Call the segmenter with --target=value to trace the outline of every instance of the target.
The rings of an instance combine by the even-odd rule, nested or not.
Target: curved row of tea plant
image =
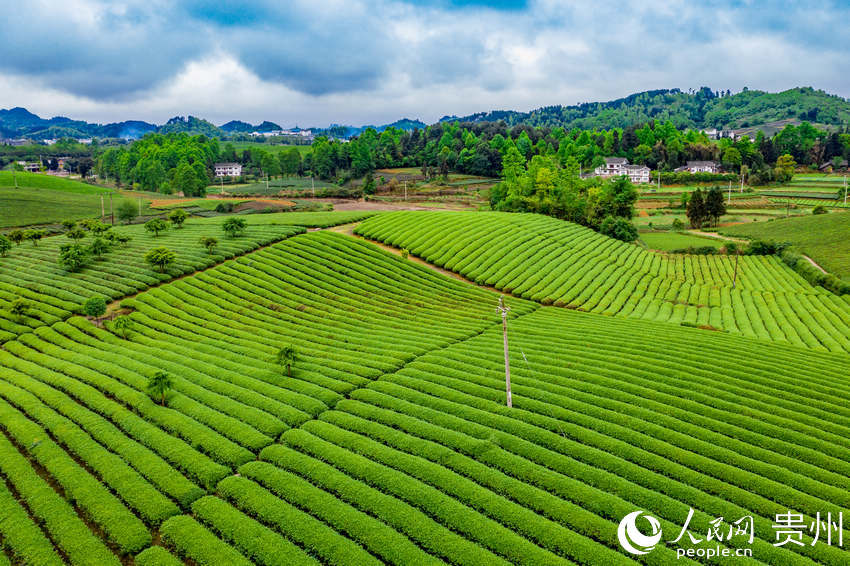
[[[488,285],[523,298],[591,312],[717,329],[752,337],[839,352],[850,352],[850,309],[847,302],[819,287],[813,287],[776,257],[746,256],[740,258],[735,289],[732,285],[735,259],[720,255],[663,255],[605,237],[577,225],[538,215],[498,213],[396,212],[375,217],[357,225],[356,233],[405,249],[429,262],[458,273],[482,285]]]
[[[103,330],[80,316],[38,328],[4,344],[0,357],[0,500],[9,502],[12,520],[0,520],[0,543],[12,557],[67,557],[74,563],[114,563],[121,556],[135,554],[149,546],[158,529],[176,556],[187,556],[199,564],[215,549],[202,541],[207,528],[253,559],[285,539],[258,525],[247,540],[239,537],[248,527],[213,499],[203,497],[286,431],[318,416],[349,392],[423,354],[470,337],[499,322],[491,294],[381,251],[365,242],[331,232],[315,232],[293,238],[185,278],[149,290],[123,302],[133,323],[125,340],[109,321]],[[174,379],[164,407],[146,393],[148,378],[158,371],[165,371]],[[275,360],[276,351],[289,344],[299,352],[292,378]],[[161,553],[144,551],[142,561],[168,560]],[[327,528],[310,543],[331,545]],[[517,306],[516,316],[538,308],[530,303]],[[42,477],[58,490],[46,500],[42,492],[52,490]],[[189,522],[184,514],[191,511],[202,524]],[[219,520],[227,512],[233,520]]]
[[[198,502],[194,518],[209,532],[254,563],[269,564],[280,535],[298,547],[291,560],[310,558],[329,564],[542,564],[632,564],[636,558],[621,551],[616,532],[622,516],[641,508],[659,519],[666,539],[673,540],[693,507],[690,529],[702,542],[679,541],[683,548],[704,546],[710,520],[723,516],[727,525],[744,516],[753,516],[756,537],[752,545],[742,536],[718,543],[723,547],[752,548],[755,559],[764,564],[845,564],[848,551],[804,535],[805,546],[775,546],[774,516],[792,509],[808,517],[846,509],[850,503],[847,380],[850,362],[843,356],[641,321],[618,320],[546,307],[510,322],[514,408],[506,409],[500,326],[417,358],[401,369],[355,390],[329,410],[282,435],[281,442],[264,448],[260,462],[249,462],[218,484],[217,497]],[[651,564],[680,563],[671,545],[661,545],[644,559]],[[204,563],[203,549],[188,550],[194,529],[173,545],[186,557]],[[648,334],[664,344],[648,348]],[[244,525],[244,538],[233,534],[236,525]]]

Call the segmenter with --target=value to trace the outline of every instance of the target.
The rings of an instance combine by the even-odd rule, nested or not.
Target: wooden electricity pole
[[[510,377],[509,352],[508,347],[507,324],[507,314],[510,308],[504,305],[503,296],[500,296],[498,309],[501,313],[503,325],[503,338],[505,363],[506,383],[506,399],[507,405],[510,409],[512,406],[512,399]]]
[[[111,223],[113,226],[115,225],[114,218],[113,195],[110,192],[110,207],[111,219]]]

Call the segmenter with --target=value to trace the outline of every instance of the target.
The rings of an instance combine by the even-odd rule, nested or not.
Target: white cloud
[[[524,12],[415,6],[395,0],[279,3],[263,0],[226,7],[201,0],[180,5],[162,0],[129,0],[105,3],[94,0],[70,0],[60,3],[43,0],[30,5],[18,31],[0,31],[0,107],[23,106],[44,116],[58,114],[101,122],[134,119],[162,122],[174,115],[192,114],[219,123],[232,119],[306,125],[385,123],[404,116],[432,122],[445,114],[465,114],[493,109],[528,110],[539,106],[611,99],[646,89],[709,86],[716,89],[758,88],[772,90],[808,85],[849,96],[850,46],[825,40],[848,9],[835,5],[801,5],[792,9],[777,2],[749,6],[744,4],[596,0],[593,4],[568,0],[536,0]],[[66,28],[51,22],[47,42],[27,27],[42,21],[48,11],[71,22]]]

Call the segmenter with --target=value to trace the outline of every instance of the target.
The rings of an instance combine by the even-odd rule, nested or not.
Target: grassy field
[[[850,353],[850,302],[821,288],[812,286],[775,256],[748,256],[740,259],[735,289],[732,285],[735,260],[728,256],[657,255],[641,247],[607,238],[584,227],[543,216],[530,214],[435,212],[393,212],[365,220],[354,232],[399,248],[407,248],[410,253],[481,284],[487,285],[522,298],[600,314],[711,328],[764,340]],[[810,312],[820,312],[823,320],[816,324]]]
[[[850,279],[850,213],[836,211],[828,214],[818,215],[809,215],[776,220],[756,225],[727,227],[721,230],[724,234],[792,243],[796,249],[812,258],[828,271],[845,280]]]
[[[643,232],[639,234],[641,240],[651,249],[666,251],[691,247],[700,247],[709,246],[718,247],[723,244],[715,238],[701,237],[688,233],[666,232]]]
[[[17,173],[18,188],[16,188],[12,172],[0,171],[0,228],[56,223],[66,219],[78,219],[99,217],[101,212],[101,196],[107,197],[111,190],[59,177],[32,173]],[[107,210],[109,201],[105,200]]]
[[[847,423],[850,359],[838,354],[650,321],[597,316],[508,297],[513,408],[506,407],[501,317],[495,308],[498,294],[443,275],[354,238],[324,231],[300,235],[121,301],[134,325],[125,338],[110,321],[101,328],[78,316],[40,328],[0,348],[0,563],[48,564],[347,565],[585,565],[697,564],[677,556],[672,540],[690,515],[690,531],[704,536],[718,516],[725,532],[741,516],[753,520],[753,542],[742,534],[711,542],[711,549],[752,549],[751,563],[795,566],[846,563],[847,551],[836,544],[814,544],[810,532],[801,531],[801,545],[776,546],[774,519],[790,507],[806,519],[848,508],[850,428]],[[656,517],[665,539],[643,562],[617,543],[620,519],[638,509]],[[149,377],[163,371],[174,381],[163,397],[146,393]],[[527,253],[511,260],[518,274],[540,274],[540,262]],[[564,234],[549,227],[555,243],[580,245],[587,233]],[[298,353],[290,372],[274,359],[284,345]],[[410,225],[429,225],[431,213],[415,213]],[[488,264],[499,246],[468,260]],[[747,288],[772,272],[766,263]],[[684,536],[680,548],[701,548]],[[531,225],[531,216],[512,215]]]
[[[15,177],[17,177],[17,183],[18,187],[47,189],[79,194],[100,194],[109,192],[109,189],[92,185],[75,180],[43,174],[22,172],[15,173],[7,171],[0,171],[0,187],[15,187]]]

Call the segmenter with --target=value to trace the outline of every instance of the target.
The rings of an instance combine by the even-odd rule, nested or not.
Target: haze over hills
[[[850,123],[850,100],[808,87],[796,88],[777,93],[746,89],[738,93],[714,91],[707,87],[686,92],[678,89],[653,90],[637,93],[613,101],[584,103],[570,106],[548,106],[525,112],[510,110],[496,110],[463,116],[444,116],[440,121],[482,122],[505,121],[509,126],[520,125],[591,129],[623,128],[653,120],[671,121],[678,128],[716,128],[729,129],[752,128],[767,125],[780,128],[786,123],[805,121],[828,126],[842,126]],[[101,125],[60,116],[44,119],[20,107],[0,111],[0,138],[26,137],[38,140],[63,137],[138,138],[149,132],[169,133],[184,132],[220,137],[237,133],[278,131],[282,129],[279,124],[268,120],[256,125],[234,119],[220,126],[194,116],[177,116],[162,125],[133,120]],[[311,127],[311,131],[342,138],[358,135],[368,127],[381,131],[389,127],[407,130],[426,127],[423,121],[404,118],[389,124],[356,126],[332,124],[328,127]]]

